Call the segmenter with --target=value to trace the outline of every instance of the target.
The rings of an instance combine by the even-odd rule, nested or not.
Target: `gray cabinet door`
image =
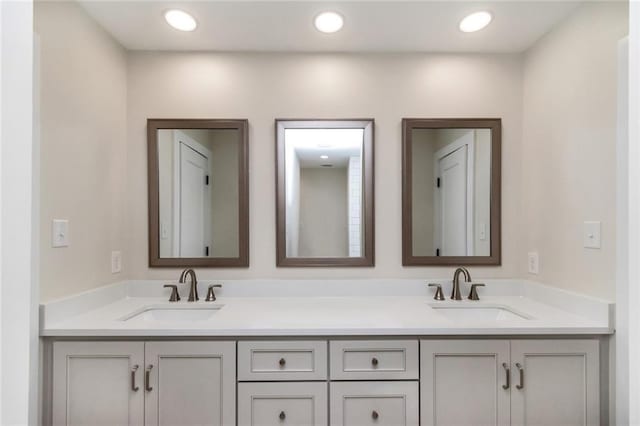
[[[53,393],[52,404],[53,424],[57,426],[85,425],[106,426],[142,425],[144,421],[144,392],[142,386],[144,359],[144,342],[54,342],[53,347]]]
[[[510,389],[512,384],[508,382],[509,364],[509,340],[422,340],[421,346],[421,426],[464,426],[499,425],[504,426],[510,424]]]
[[[514,340],[511,344],[511,353],[514,382],[511,395],[512,417],[512,425],[558,426],[582,426],[586,425],[595,426],[600,424],[599,411],[599,346],[597,340]]]
[[[234,342],[204,342],[189,341],[185,342],[147,342],[145,349],[145,373],[150,378],[145,384],[145,425],[150,426],[188,426],[192,425],[229,426],[235,425],[235,416],[236,362]]]

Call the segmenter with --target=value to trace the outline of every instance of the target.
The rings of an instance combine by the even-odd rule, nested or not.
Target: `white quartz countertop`
[[[42,306],[41,336],[129,336],[133,337],[190,336],[365,336],[494,335],[565,335],[608,334],[613,332],[611,303],[575,299],[573,309],[566,309],[539,301],[541,291],[519,291],[526,294],[493,295],[481,296],[481,301],[436,301],[423,289],[423,295],[387,295],[378,293],[372,296],[343,295],[335,296],[306,295],[289,297],[239,295],[218,297],[217,302],[187,302],[185,297],[179,302],[168,302],[166,295],[143,296],[139,290],[132,290],[130,282],[102,291],[106,294],[91,293]],[[141,317],[124,320],[130,316],[150,308],[168,309],[218,308],[207,319],[188,321],[181,318],[168,320],[148,319]],[[465,319],[465,315],[442,315],[441,307],[468,308],[504,308],[511,313],[508,318],[494,319]],[[570,296],[565,294],[565,303],[571,303]],[[560,304],[556,296],[554,304]],[[591,309],[595,315],[588,315]]]

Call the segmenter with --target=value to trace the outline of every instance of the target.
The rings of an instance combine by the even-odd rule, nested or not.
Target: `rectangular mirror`
[[[233,267],[249,266],[248,215],[248,120],[149,119],[147,123],[148,135],[149,205],[149,240],[150,266],[165,266],[184,267],[188,266]]]
[[[501,261],[500,237],[501,181],[501,119],[403,119],[403,265],[499,265]]]
[[[277,156],[277,266],[374,266],[373,169],[374,120],[276,120]]]

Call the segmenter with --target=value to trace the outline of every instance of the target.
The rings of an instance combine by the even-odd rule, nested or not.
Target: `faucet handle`
[[[476,284],[471,284],[471,287],[470,292],[468,298],[470,300],[476,301],[480,300],[477,291],[477,287],[483,287],[486,285],[482,283],[474,283]]]
[[[177,285],[173,284],[167,284],[162,287],[167,288],[172,288],[171,294],[169,300],[171,302],[175,302],[180,301],[180,298]]]
[[[222,288],[222,284],[212,284],[214,285],[209,285],[207,295],[205,301],[210,302],[216,301],[216,297],[215,295],[214,288]]]
[[[429,283],[428,286],[431,287],[436,287],[436,291],[434,297],[435,301],[436,300],[442,301],[446,299],[445,298],[443,293],[442,286],[441,284],[433,283]]]

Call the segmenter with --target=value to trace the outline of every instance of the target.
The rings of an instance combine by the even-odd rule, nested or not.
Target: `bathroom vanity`
[[[417,280],[300,281],[293,288],[290,281],[226,281],[215,302],[168,302],[169,292],[158,282],[125,282],[42,306],[45,374],[45,424],[75,424],[190,425],[426,425],[531,424],[596,425],[606,423],[608,384],[608,335],[612,333],[612,304],[524,281],[487,280],[478,300],[436,301],[424,282]],[[447,296],[451,286],[442,281]]]

